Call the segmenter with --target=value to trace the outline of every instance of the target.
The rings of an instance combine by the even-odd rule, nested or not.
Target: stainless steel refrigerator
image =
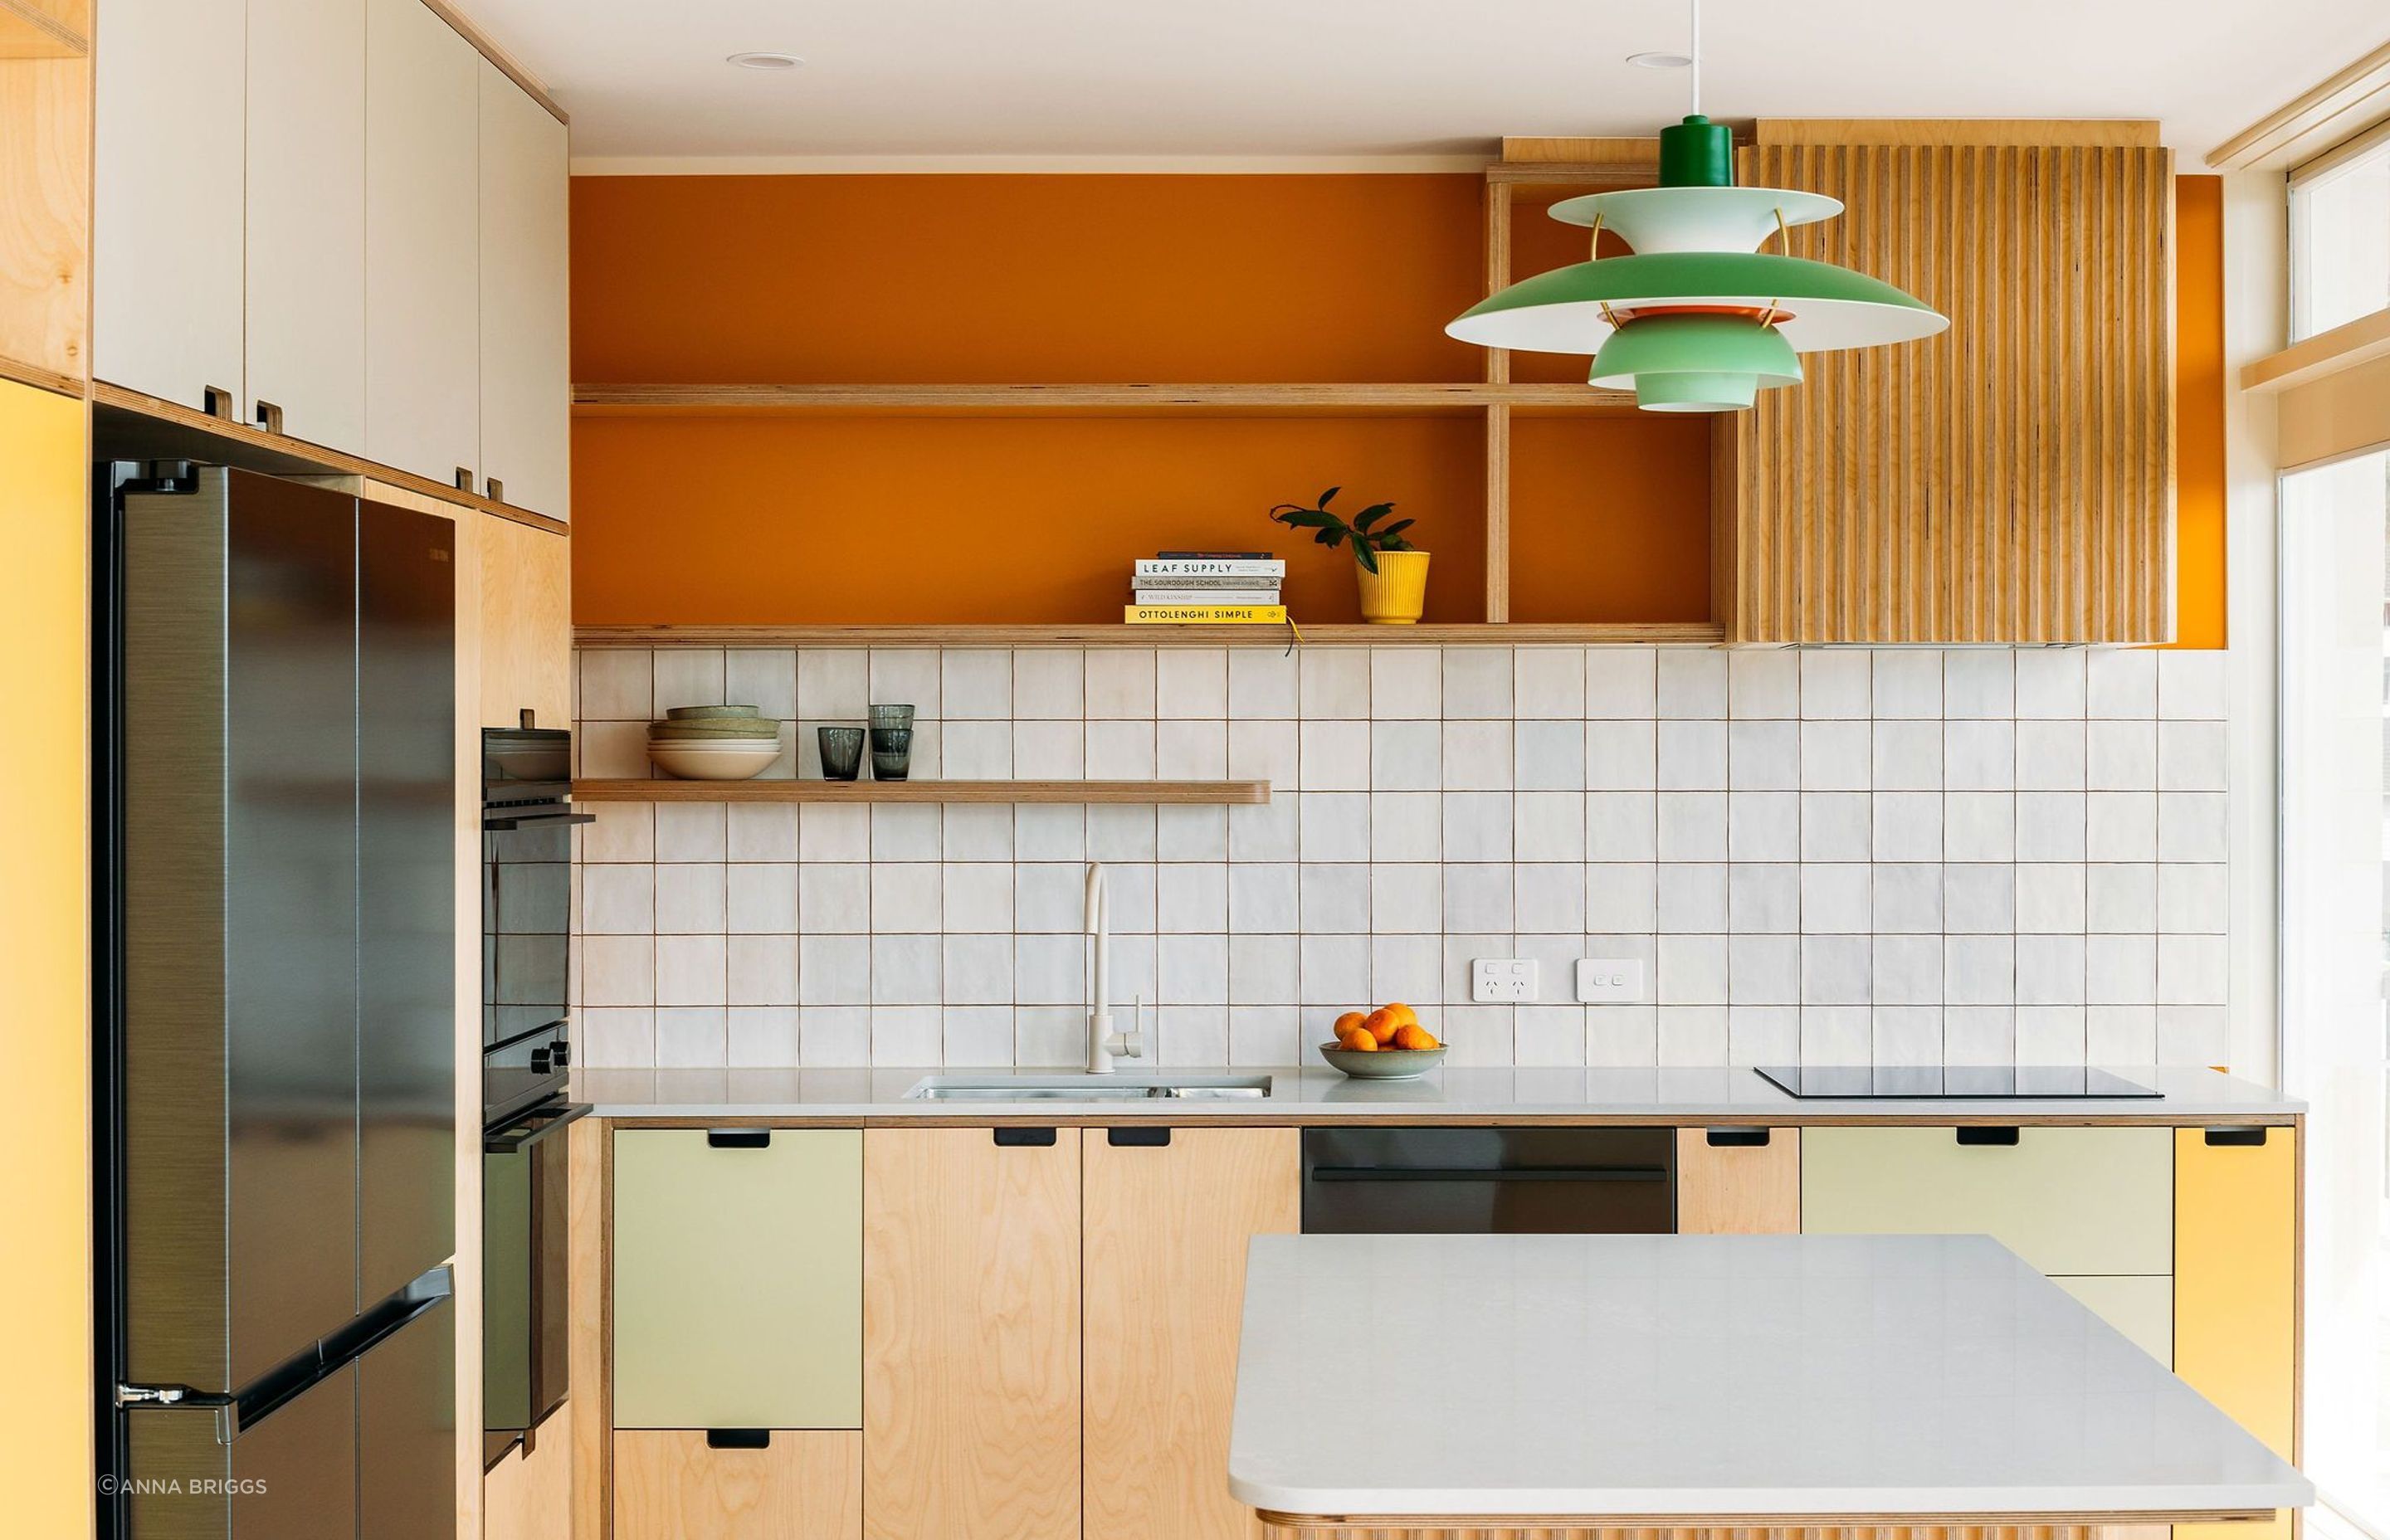
[[[236,469],[182,468],[119,484],[102,514],[103,800],[108,818],[100,1112],[103,1471],[117,1488],[102,1533],[263,1540],[425,1540],[456,1534],[455,1314],[450,1285],[456,1161],[455,610],[453,526],[439,518]]]

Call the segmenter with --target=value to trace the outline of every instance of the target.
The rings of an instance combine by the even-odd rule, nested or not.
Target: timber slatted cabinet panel
[[[1772,144],[1764,141],[1743,155],[1743,183],[1820,192],[1844,201],[1843,216],[1790,232],[1791,254],[1857,269],[1913,293],[1951,318],[1948,331],[1919,342],[1805,356],[1805,385],[1766,392],[1741,423],[1739,498],[1718,555],[1730,640],[1744,642],[2154,642],[2173,635],[2173,181],[2170,153],[2153,145]]]

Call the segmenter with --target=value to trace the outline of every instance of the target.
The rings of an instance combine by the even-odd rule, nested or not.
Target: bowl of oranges
[[[1406,1080],[1421,1076],[1443,1061],[1446,1047],[1420,1023],[1416,1012],[1408,1005],[1394,1001],[1368,1012],[1354,1011],[1339,1016],[1334,1026],[1335,1044],[1321,1046],[1322,1058],[1345,1075],[1358,1079]]]

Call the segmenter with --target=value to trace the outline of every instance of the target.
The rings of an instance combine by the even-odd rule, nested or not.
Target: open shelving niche
[[[1298,624],[1304,643],[1339,645],[1720,645],[1728,636],[1718,603],[1719,533],[1728,528],[1738,456],[1738,427],[1729,414],[1711,424],[1712,605],[1703,622],[1510,622],[1512,423],[1522,416],[1633,417],[1633,394],[1558,382],[1513,382],[1509,352],[1486,350],[1483,380],[1408,383],[1368,382],[937,384],[592,383],[576,385],[574,415],[583,417],[749,417],[795,415],[948,416],[1476,416],[1484,432],[1484,621],[1407,625]],[[584,625],[575,634],[582,646],[1135,648],[1286,644],[1295,638],[1281,627],[1087,624]],[[1573,152],[1592,148],[1603,160],[1550,163],[1536,160],[1536,141],[1506,141],[1506,159],[1486,169],[1484,229],[1486,292],[1497,292],[1511,282],[1512,226],[1519,191],[1647,186],[1656,175],[1656,140],[1559,141]]]

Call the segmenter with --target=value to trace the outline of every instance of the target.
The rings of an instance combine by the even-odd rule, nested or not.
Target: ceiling
[[[825,168],[1004,157],[1028,160],[1480,156],[1502,135],[1643,135],[1685,110],[1687,73],[1627,66],[1627,53],[1685,47],[1685,0],[463,0],[462,7],[547,84],[573,115],[576,157],[585,170],[639,169],[608,162],[744,158]],[[2192,160],[2384,40],[2378,7],[2330,0],[1713,0],[1704,8],[1703,103],[1716,116],[2158,117],[2170,145]],[[744,49],[786,50],[807,63],[777,74],[726,67],[725,56]]]

